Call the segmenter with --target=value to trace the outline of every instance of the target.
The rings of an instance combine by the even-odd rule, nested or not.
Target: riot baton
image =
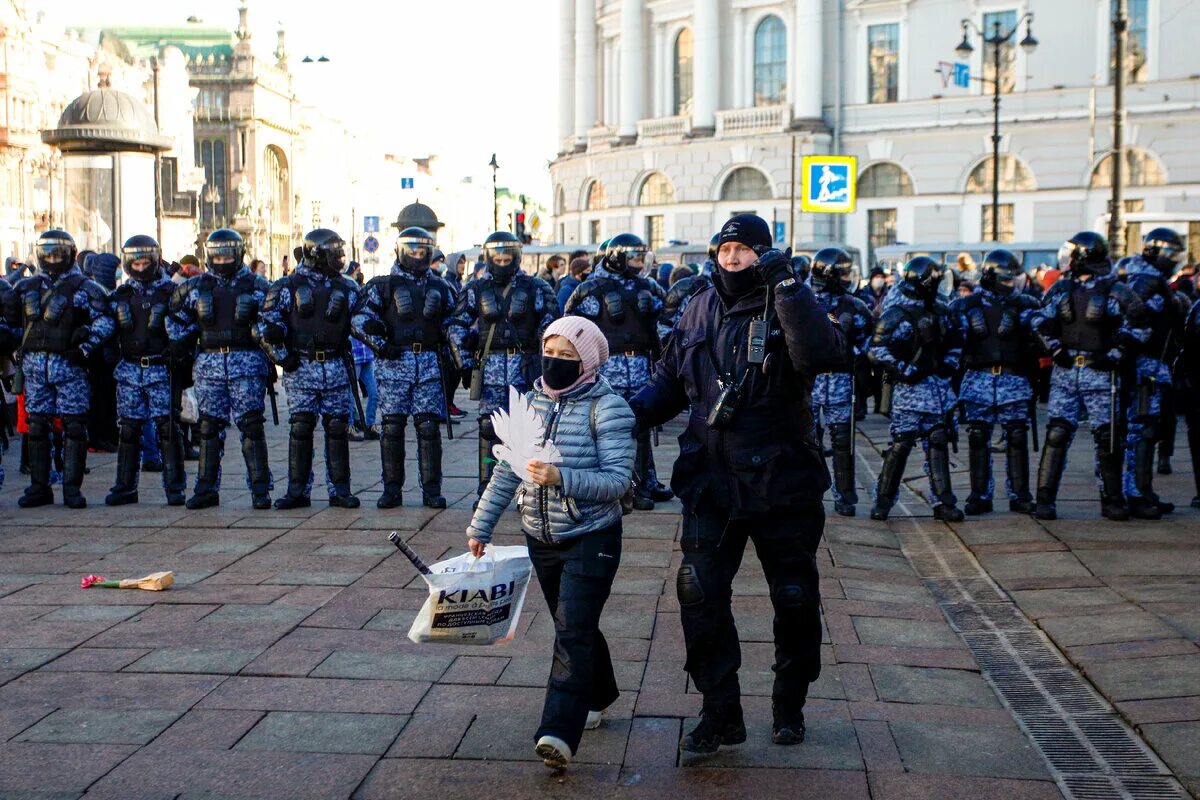
[[[854,359],[851,359],[851,370],[849,374],[850,384],[850,448],[851,456],[854,457],[856,453],[856,436],[857,426],[856,403],[856,376],[854,370]]]
[[[272,413],[273,424],[277,426],[280,424],[275,383],[278,378],[274,364],[269,366],[269,372],[267,386],[267,391]]]
[[[353,356],[348,352],[342,354],[342,363],[348,379],[348,385],[354,404],[355,410],[357,414],[357,419],[362,421],[364,432],[367,426],[363,405],[359,393],[357,380],[353,366]]]
[[[1115,366],[1110,372],[1110,455],[1115,453],[1117,433],[1117,371]]]
[[[1036,397],[1031,397],[1028,403],[1028,408],[1027,412],[1030,418],[1031,426],[1032,443],[1034,452],[1039,451],[1037,404]]]
[[[438,368],[443,397],[448,405],[452,398],[448,390],[448,386],[446,378],[446,371],[444,367],[444,363],[439,354],[438,364]],[[454,441],[453,422],[450,413],[449,407],[447,406],[445,419],[446,423],[448,440]]]

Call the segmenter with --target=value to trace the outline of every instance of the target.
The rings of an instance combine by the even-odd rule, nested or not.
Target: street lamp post
[[[492,168],[493,174],[493,203],[494,219],[493,230],[498,230],[498,199],[497,176],[497,171],[499,166],[494,152],[488,165]]]
[[[967,61],[975,50],[970,41],[970,34],[973,29],[980,37],[984,44],[992,47],[994,75],[989,79],[981,76],[977,80],[991,83],[993,88],[992,178],[992,241],[999,241],[999,151],[1000,145],[999,118],[1001,98],[1001,47],[1013,39],[1022,22],[1026,22],[1026,35],[1020,42],[1020,46],[1025,53],[1032,54],[1038,46],[1038,41],[1032,34],[1033,12],[1028,12],[1008,31],[1002,33],[1000,20],[994,22],[990,36],[969,18],[964,18],[961,23],[963,38],[955,49],[960,58]]]
[[[1113,86],[1114,103],[1112,145],[1112,179],[1109,222],[1109,233],[1110,252],[1117,257],[1124,256],[1126,248],[1124,221],[1124,129],[1125,115],[1124,94],[1126,79],[1125,55],[1127,44],[1128,19],[1127,0],[1115,0],[1112,21],[1114,63]]]

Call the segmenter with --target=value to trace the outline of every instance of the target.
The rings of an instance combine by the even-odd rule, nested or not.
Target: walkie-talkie
[[[751,319],[748,332],[748,352],[747,359],[750,364],[761,365],[766,361],[766,348],[769,329],[769,323],[764,319]]]

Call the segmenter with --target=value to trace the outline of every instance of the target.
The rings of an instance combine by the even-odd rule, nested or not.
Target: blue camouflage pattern
[[[993,425],[1028,418],[1027,407],[1032,397],[1032,388],[1026,376],[1005,370],[998,374],[986,369],[967,369],[960,384],[959,397],[967,422],[987,423]],[[1017,328],[1012,334],[1014,338],[1029,340],[1033,335],[1033,325],[1038,314],[1036,307],[1021,308],[1017,318]],[[956,318],[956,323],[966,342],[965,347],[969,348],[974,334],[960,303],[951,306]],[[986,289],[978,288],[973,293],[984,309],[1004,304],[1004,297]]]
[[[122,358],[117,364],[114,376],[117,383],[117,407],[119,419],[146,421],[168,417],[171,412],[170,378],[167,365],[162,363],[144,367],[138,362]],[[174,288],[174,284],[165,272],[160,272],[159,279],[151,283],[131,279],[126,282],[135,295],[151,294],[163,288]],[[112,312],[115,318],[115,306]]]
[[[826,426],[849,423],[852,411],[853,387],[852,367],[848,365],[846,371],[822,373],[815,376],[811,397],[811,404],[814,420],[823,420]],[[869,348],[873,321],[869,313],[864,313],[866,309],[856,309],[852,316],[850,330],[843,329],[854,361],[865,355]],[[828,314],[833,315],[843,299],[843,295],[826,292],[815,292],[815,297]]]
[[[649,382],[652,369],[651,359],[645,355],[627,355],[622,352],[611,352],[609,359],[600,367],[600,373],[624,399],[629,400],[645,385]],[[604,280],[616,281],[627,291],[636,292],[640,286],[639,277],[619,276],[609,271],[602,264],[596,266],[588,280],[576,288],[576,294],[584,286],[593,281]],[[596,322],[601,315],[600,299],[593,295],[585,298],[573,308],[569,314],[582,316]],[[657,320],[663,308],[662,298],[654,294],[650,314]],[[652,334],[658,333],[656,321]]]

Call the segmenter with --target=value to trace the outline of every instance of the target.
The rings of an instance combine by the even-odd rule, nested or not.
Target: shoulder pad
[[[360,289],[360,287],[356,281],[348,276],[341,275],[335,285],[352,293],[357,293]]]
[[[858,297],[854,295],[846,295],[849,304],[854,310],[856,313],[864,315],[870,318],[872,314],[870,307]]]
[[[291,282],[286,275],[270,285],[265,294],[265,298],[263,304],[263,311],[269,311],[274,310],[279,304],[280,295],[283,288],[291,288]]]
[[[527,276],[529,280],[538,291],[543,291],[553,293],[552,287],[542,278],[535,276]]]
[[[255,275],[251,284],[254,291],[266,291],[270,288],[271,284],[264,276],[259,275]]]
[[[665,303],[678,305],[684,297],[689,297],[695,287],[695,279],[691,277],[679,279],[666,293],[665,298]]]
[[[106,299],[109,295],[108,291],[98,283],[89,279],[85,279],[80,285],[79,289],[83,291],[88,295],[89,299],[99,298]]]
[[[182,309],[190,290],[189,285],[192,279],[189,279],[175,287],[170,300],[170,308],[172,312],[177,312]]]
[[[133,287],[127,282],[119,285],[111,292],[110,297],[117,299],[124,300],[130,297],[133,293]]]
[[[1038,298],[1028,294],[1022,293],[1011,298],[1010,301],[1015,305],[1023,309],[1035,310],[1040,308],[1040,302]]]
[[[387,286],[390,284],[391,275],[380,275],[375,277],[374,277],[368,281],[364,288]]]
[[[23,293],[28,291],[41,290],[43,282],[42,276],[28,276],[23,278],[16,283],[14,287],[15,291]]]

